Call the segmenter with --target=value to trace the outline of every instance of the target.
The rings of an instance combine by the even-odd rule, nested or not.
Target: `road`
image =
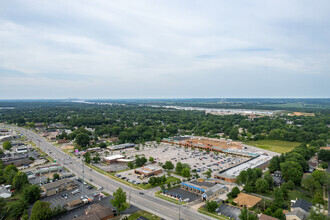
[[[139,208],[147,211],[167,220],[177,219],[192,220],[196,219],[200,220],[207,219],[214,219],[210,217],[199,213],[195,210],[184,206],[179,206],[159,198],[150,193],[146,192],[144,195],[140,195],[138,190],[116,181],[94,170],[90,171],[89,167],[85,166],[85,178],[89,183],[89,177],[93,180],[92,185],[99,187],[104,187],[104,191],[112,194],[114,192],[120,187],[125,191],[131,204]],[[49,143],[46,139],[29,130],[18,127],[10,127],[20,132],[32,141],[42,150],[58,162],[61,166],[65,166],[69,171],[73,173],[78,177],[82,178],[82,166],[83,164],[81,160],[70,156],[58,148]]]

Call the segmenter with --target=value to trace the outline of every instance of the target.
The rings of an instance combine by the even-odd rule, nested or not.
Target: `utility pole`
[[[181,215],[180,211],[181,213],[181,206],[179,205],[179,220],[181,219],[181,216],[180,215]]]
[[[129,203],[130,205],[131,195],[131,190],[129,190]]]

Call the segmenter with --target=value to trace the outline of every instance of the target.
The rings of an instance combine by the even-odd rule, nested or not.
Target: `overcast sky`
[[[330,1],[304,0],[217,1],[169,0],[146,1],[72,0],[27,1],[0,0],[0,99],[25,98],[171,98],[204,97],[330,97]]]

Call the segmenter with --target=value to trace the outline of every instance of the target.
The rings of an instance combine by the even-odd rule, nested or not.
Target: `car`
[[[93,186],[89,186],[86,188],[90,189],[93,189]]]
[[[144,195],[144,192],[139,192],[139,194]]]
[[[98,190],[103,190],[103,187],[99,187]]]

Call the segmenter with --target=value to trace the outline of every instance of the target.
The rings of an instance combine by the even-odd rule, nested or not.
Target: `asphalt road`
[[[146,190],[144,195],[140,195],[139,191],[124,184],[116,181],[94,170],[91,172],[89,167],[85,166],[85,181],[89,182],[90,177],[93,180],[92,185],[99,187],[104,187],[104,191],[112,194],[114,192],[120,187],[126,192],[128,199],[134,206],[152,213],[162,218],[171,220],[177,219],[192,220],[196,219],[200,220],[207,219],[213,219],[213,218],[203,215],[192,209],[184,206],[179,207],[179,206],[161,199],[155,196],[153,191]],[[48,154],[61,165],[64,166],[78,177],[82,177],[82,162],[80,159],[71,157],[70,156],[51,144],[45,139],[39,136],[35,133],[26,129],[18,127],[11,127],[20,132],[35,143],[39,148]]]

